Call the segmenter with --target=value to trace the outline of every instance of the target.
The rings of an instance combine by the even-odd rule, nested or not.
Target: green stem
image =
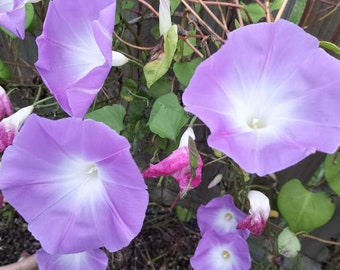
[[[42,92],[42,87],[43,86],[39,85],[38,90],[38,92],[34,101],[33,104],[36,104],[38,102]]]
[[[55,98],[51,96],[40,100],[35,99],[37,100],[33,103],[34,108],[35,107],[40,104],[52,99],[53,99]],[[43,107],[41,106],[47,107],[53,105],[53,106],[57,103],[50,103],[52,104],[41,105],[38,107]]]
[[[197,119],[197,116],[193,116],[189,124],[189,127],[193,127],[194,124]]]

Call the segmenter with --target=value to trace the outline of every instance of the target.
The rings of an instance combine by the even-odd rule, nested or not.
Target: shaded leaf
[[[149,92],[153,97],[157,98],[163,95],[171,92],[172,83],[170,79],[165,77],[163,77],[156,82],[150,87]]]
[[[181,206],[176,206],[176,213],[179,220],[179,221],[184,222],[188,222],[192,219],[193,215],[194,215],[192,211],[187,208],[185,208]]]
[[[196,58],[190,62],[179,62],[175,63],[173,69],[177,79],[185,86],[189,86],[188,85],[195,71],[197,66],[202,62],[202,59],[200,58]]]
[[[286,257],[294,257],[298,255],[298,253],[301,249],[301,245],[299,240],[295,234],[290,231],[288,227],[287,227],[279,234],[278,239],[278,249],[280,254]]]
[[[123,130],[124,126],[123,121],[126,113],[125,109],[122,105],[116,104],[115,104],[111,106],[106,106],[92,112],[87,113],[85,117],[87,119],[89,118],[103,123],[107,125],[113,129],[118,133],[119,133]]]
[[[9,69],[6,64],[2,61],[0,59],[0,79],[7,80],[11,79],[11,73]]]
[[[241,2],[246,9],[247,9],[248,13],[251,18],[253,22],[253,23],[257,22],[262,18],[266,16],[265,13],[264,9],[259,5],[256,3],[245,4]],[[279,10],[283,2],[283,0],[276,0],[272,2],[270,2],[270,11]],[[243,19],[247,22],[248,22],[248,18],[243,10],[241,8],[241,14]]]
[[[278,196],[278,206],[282,215],[287,222],[291,231],[296,232],[302,231],[309,232],[327,223],[334,213],[335,207],[331,200],[325,192],[314,193],[307,190],[305,188],[298,179],[293,179],[285,184],[281,189]]]
[[[299,24],[302,16],[305,9],[306,3],[308,1],[304,0],[296,0],[294,6],[290,15],[289,21],[290,21],[296,24]]]
[[[193,138],[189,136],[189,140],[188,144],[189,150],[189,155],[190,165],[193,172],[192,174],[194,178],[195,176],[195,172],[198,167],[199,159],[199,154],[197,149],[196,144]]]
[[[340,155],[338,154],[335,160],[335,156],[334,154],[332,155],[327,155],[326,159],[325,160],[324,167],[325,177],[328,184],[333,191],[339,196],[340,196]]]
[[[158,98],[153,105],[148,123],[151,131],[161,137],[170,139],[175,140],[179,133],[181,129],[187,121],[184,110],[179,103],[176,95],[172,93],[169,93]]]

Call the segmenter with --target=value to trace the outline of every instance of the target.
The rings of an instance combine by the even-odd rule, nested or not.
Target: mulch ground
[[[194,253],[196,247],[200,237],[195,219],[188,223],[181,223],[174,212],[159,206],[153,206],[148,209],[145,221],[142,230],[138,236],[131,242],[129,246],[115,253],[108,253],[109,261],[108,270],[134,270],[143,269],[147,270],[190,269],[190,258]],[[35,240],[27,229],[27,226],[23,219],[16,213],[10,211],[8,204],[2,211],[2,215],[0,215],[0,266],[15,262],[19,259],[21,255],[26,253],[33,254],[40,246],[39,242]]]

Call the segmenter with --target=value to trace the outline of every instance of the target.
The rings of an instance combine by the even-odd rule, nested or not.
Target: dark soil
[[[157,206],[149,207],[141,233],[131,242],[129,246],[117,252],[113,253],[106,252],[109,258],[108,270],[129,270],[140,269],[151,270],[158,269],[162,270],[171,269],[192,269],[189,261],[194,252],[200,237],[197,226],[194,222],[184,224],[179,222],[175,213],[167,209]],[[27,229],[27,224],[9,205],[2,209],[2,214],[0,217],[0,266],[18,261],[22,254],[33,254],[40,246],[39,242],[35,239]]]

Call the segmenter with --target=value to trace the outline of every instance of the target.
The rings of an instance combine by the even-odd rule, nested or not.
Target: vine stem
[[[52,99],[54,99],[54,97],[50,96],[51,97],[47,97],[43,99],[39,100],[35,99],[37,100],[33,103],[34,108],[35,107],[40,104]],[[37,99],[39,96],[40,95],[37,95]]]
[[[340,246],[340,242],[337,242],[323,239],[309,234],[302,232],[304,233],[298,233],[297,235],[301,236],[302,237],[309,238],[315,240],[316,240],[325,244],[331,245]]]
[[[278,12],[276,17],[275,18],[275,22],[279,20],[279,18],[280,20],[282,16],[284,11],[285,11],[287,4],[289,0],[284,0]]]

